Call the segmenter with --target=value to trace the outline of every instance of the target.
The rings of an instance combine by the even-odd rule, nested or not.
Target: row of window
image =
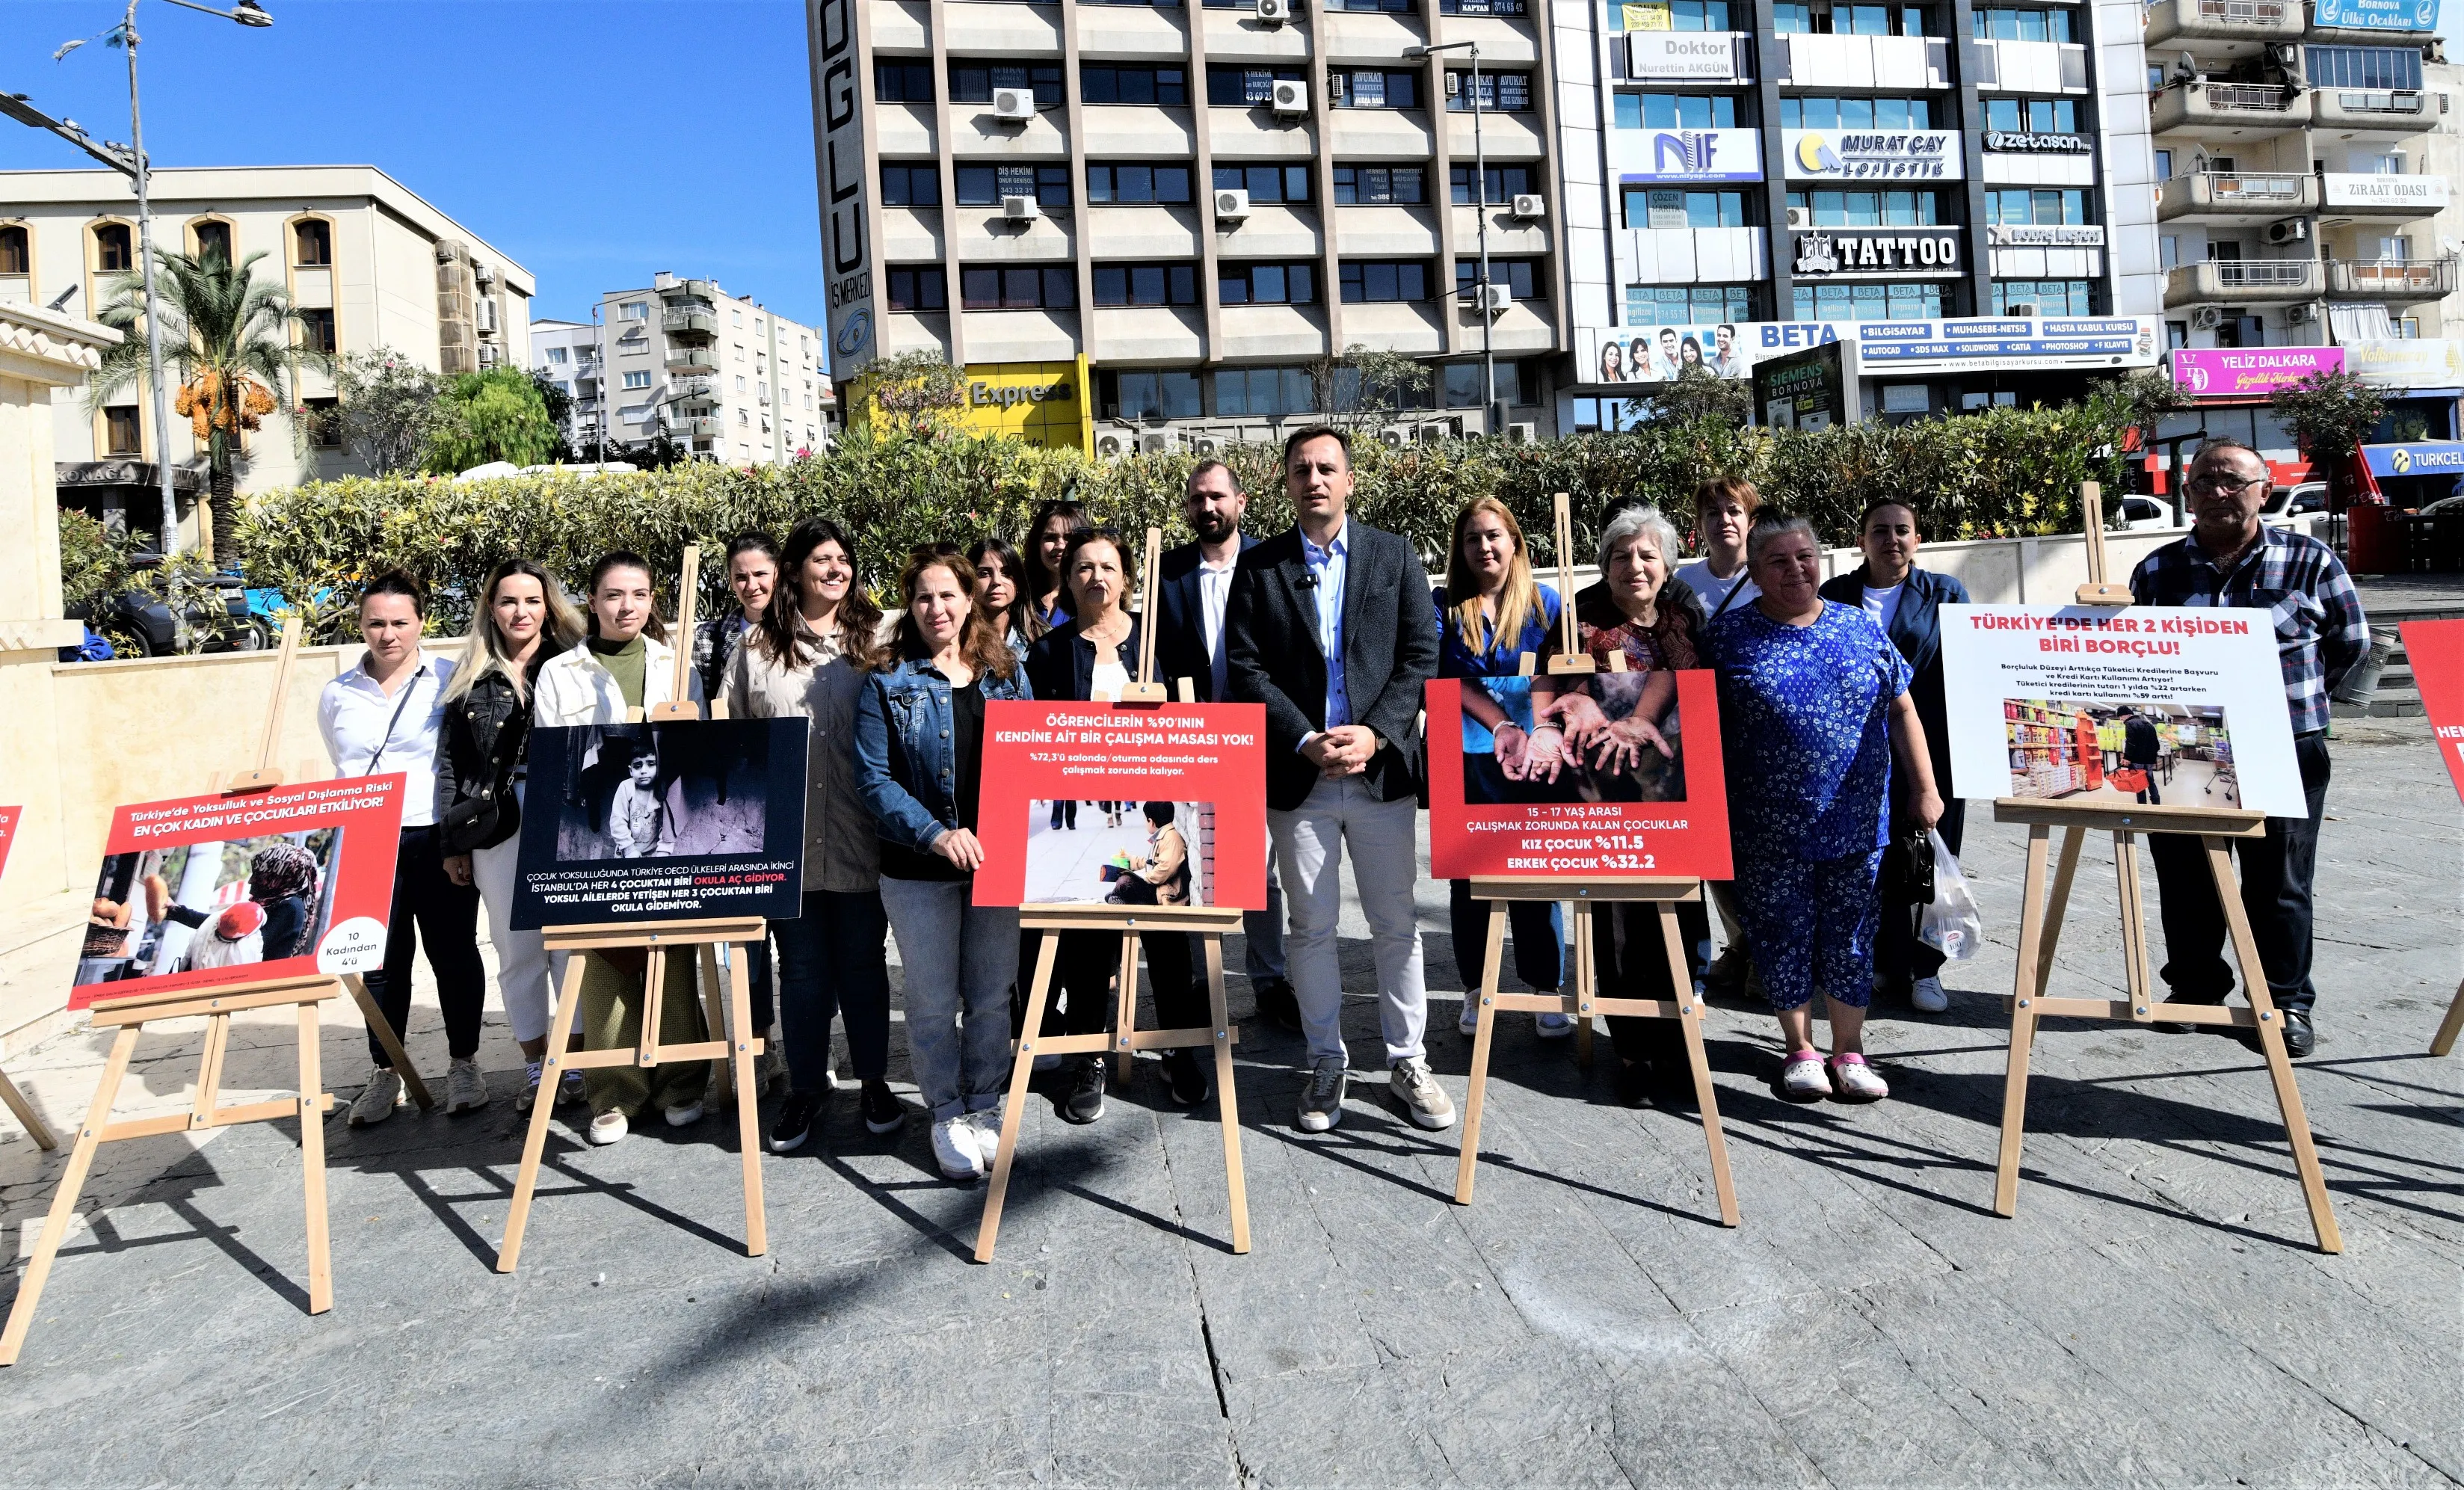
[[[1309,369],[1301,366],[1221,367],[1209,374],[1176,370],[1098,372],[1097,401],[1102,418],[1127,421],[1217,417],[1280,418],[1321,412],[1317,386]],[[1436,407],[1475,408],[1485,406],[1486,383],[1482,362],[1458,362],[1440,365],[1430,386],[1404,396],[1400,407],[1427,409]],[[1527,403],[1527,390],[1540,386],[1519,362],[1499,360],[1494,366],[1496,392],[1502,403],[1518,405]],[[1331,396],[1340,407],[1356,402],[1356,372],[1349,388],[1340,371]]]
[[[103,223],[91,227],[94,270],[103,273],[124,273],[136,268],[134,230],[123,223]],[[301,219],[289,225],[294,267],[326,267],[332,264],[332,226],[322,219]],[[193,252],[201,258],[217,254],[234,262],[231,224],[216,219],[203,219],[188,225],[187,237]],[[21,225],[0,225],[0,275],[30,275],[33,271],[29,230]]]
[[[1821,228],[1895,227],[1931,227],[1958,221],[1942,192],[1926,189],[1824,189],[1789,191],[1786,205],[1809,214],[1812,226]],[[1754,199],[1745,192],[1631,186],[1623,191],[1623,224],[1630,228],[1667,229],[1730,228],[1754,226],[1749,206]],[[2072,188],[1997,188],[1985,192],[1987,222],[1995,225],[2079,225],[2090,222],[2087,190]]]
[[[986,164],[954,166],[956,206],[998,206],[1007,197],[1026,195],[1045,207],[1067,207],[1073,204],[1067,166],[1054,164]],[[1087,166],[1087,199],[1091,204],[1187,204],[1193,199],[1191,166],[1094,163]],[[1339,205],[1421,204],[1425,199],[1424,167],[1341,165],[1332,168],[1334,199]],[[1252,164],[1213,166],[1213,189],[1246,189],[1253,206],[1310,202],[1312,171],[1309,166]],[[882,203],[891,207],[940,207],[940,170],[931,164],[885,163],[881,169]],[[1531,191],[1537,174],[1531,165],[1505,164],[1486,168],[1485,200],[1495,205]],[[1473,205],[1476,169],[1469,164],[1450,167],[1452,200],[1458,205]]]
[[[1931,102],[1924,98],[1862,98],[1802,97],[1780,99],[1780,125],[1785,128],[1909,130],[1929,130],[1934,128]]]
[[[1781,113],[1783,127],[1913,130],[1932,128],[1933,108],[1925,99],[1855,99],[1824,97],[1782,99]],[[1738,128],[1739,101],[1734,96],[1620,92],[1614,95],[1614,123],[1620,128],[1679,129]],[[2076,100],[1996,98],[1985,99],[1986,128],[1998,131],[2070,134],[2079,131]]]
[[[1017,267],[982,266],[960,269],[960,309],[1076,309],[1078,302],[1074,267],[1062,265]],[[1189,263],[1100,264],[1091,271],[1093,304],[1099,308],[1188,306],[1198,304],[1199,267]],[[1312,261],[1226,263],[1218,266],[1218,300],[1222,305],[1319,303],[1319,266]],[[1431,266],[1420,260],[1346,260],[1339,265],[1339,294],[1343,303],[1417,303],[1430,298]],[[885,275],[890,310],[938,313],[949,308],[945,270],[935,265],[891,268]],[[1526,258],[1491,258],[1490,282],[1507,286],[1517,300],[1536,299],[1547,288],[1544,262]],[[1478,260],[1464,259],[1456,263],[1456,293],[1468,298],[1479,281]]]
[[[1438,13],[1451,15],[1522,16],[1528,13],[1528,0],[1439,0]],[[1320,8],[1331,11],[1415,13],[1420,8],[1410,0],[1319,0]],[[1179,10],[1182,0],[1087,0],[1088,3]],[[1253,0],[1202,0],[1207,9],[1248,9]],[[1296,12],[1307,8],[1296,4]]]
[[[1080,101],[1085,104],[1186,106],[1190,99],[1187,68],[1089,63],[1080,68]],[[953,60],[948,67],[948,94],[952,103],[990,103],[997,90],[1029,89],[1039,109],[1061,106],[1064,91],[1063,69],[1057,64],[1014,64]],[[1330,69],[1327,79],[1331,107],[1419,109],[1424,75],[1416,69]],[[1476,90],[1468,71],[1445,74],[1446,107],[1453,111],[1528,112],[1534,106],[1530,74],[1482,72]],[[1300,68],[1219,65],[1206,69],[1206,100],[1211,106],[1255,106],[1270,102],[1275,83],[1307,80]],[[913,60],[876,59],[874,91],[881,102],[935,102],[932,64]]]

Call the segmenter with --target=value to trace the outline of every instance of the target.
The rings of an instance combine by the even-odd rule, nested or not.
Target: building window
[[[1313,412],[1316,402],[1310,379],[1305,368],[1288,366],[1219,369],[1214,375],[1217,415],[1227,417],[1280,417]]]
[[[1784,34],[1935,35],[1936,32],[1926,7],[1829,4],[1822,0],[1783,0],[1772,7],[1774,33]],[[1978,35],[1985,34],[1980,24]]]
[[[1529,112],[1531,108],[1530,75],[1520,73],[1483,73],[1478,79],[1478,112]],[[1450,72],[1445,76],[1448,111],[1473,111],[1473,85],[1470,72]]]
[[[1418,301],[1428,299],[1427,266],[1419,261],[1346,261],[1340,265],[1341,299],[1344,303],[1366,303]]]
[[[332,263],[330,225],[326,221],[311,219],[297,222],[292,226],[296,266],[300,267],[329,267]]]
[[[1830,321],[1940,318],[1945,313],[1946,287],[1938,283],[1874,283],[1808,285],[1801,283],[1794,287],[1794,319]]]
[[[2419,47],[2306,46],[2308,81],[2315,87],[2417,90],[2423,87],[2422,55]]]
[[[1081,67],[1082,102],[1089,104],[1113,104],[1184,106],[1188,103],[1185,69],[1178,68],[1089,65]]]
[[[885,164],[882,167],[882,199],[885,206],[920,207],[938,207],[940,203],[938,167],[932,164],[912,165]]]
[[[1071,203],[1068,166],[1055,165],[961,165],[955,168],[956,200],[958,206],[998,206],[1009,196],[1026,196],[1046,207],[1067,207]]]
[[[31,275],[30,233],[27,228],[20,225],[0,226],[0,275],[18,277]]]
[[[1946,220],[1937,191],[1900,189],[1869,190],[1792,190],[1787,195],[1787,206],[1809,214],[1814,227],[1935,227]]]
[[[956,102],[991,103],[996,89],[1031,88],[1037,108],[1057,107],[1062,101],[1062,69],[1057,65],[993,64],[953,60],[949,66],[950,100]]]
[[[207,220],[192,224],[191,232],[195,256],[201,261],[218,256],[226,265],[234,262],[231,225],[220,221]]]
[[[1789,128],[1928,130],[1932,128],[1930,101],[1921,98],[1858,98],[1808,97],[1780,99],[1781,126]]]
[[[1219,301],[1225,306],[1247,304],[1308,304],[1317,302],[1314,279],[1316,267],[1308,261],[1287,263],[1219,264]]]
[[[1528,165],[1488,165],[1485,172],[1484,200],[1488,206],[1510,202],[1514,196],[1533,191],[1533,169]],[[1473,205],[1472,187],[1473,166],[1460,164],[1450,166],[1450,181],[1452,200],[1455,205]]]
[[[748,380],[746,375],[738,374],[734,377],[735,392],[743,393],[748,391]]]
[[[1412,109],[1420,107],[1419,93],[1422,76],[1417,72],[1348,69],[1328,71],[1329,105],[1339,108],[1380,108]]]
[[[1132,5],[1178,9],[1182,0],[1087,0],[1092,4]]]
[[[651,374],[649,370],[626,371],[623,375],[622,387],[627,390],[646,389],[651,385]]]
[[[931,102],[935,100],[934,77],[931,62],[875,59],[875,99],[882,102]]]
[[[1991,314],[1999,316],[2082,317],[2092,314],[2090,281],[2079,280],[2027,281],[1996,280],[1991,283]]]
[[[1310,169],[1305,166],[1249,165],[1218,165],[1213,169],[1213,189],[1246,189],[1253,204],[1302,203],[1310,200]]]
[[[93,230],[97,270],[104,273],[126,272],[135,268],[130,229],[124,224],[110,223],[97,226]]]
[[[1629,325],[1692,325],[1731,323],[1752,319],[1753,291],[1751,286],[1628,286],[1625,293],[1625,323]]]
[[[1098,307],[1190,305],[1198,303],[1196,265],[1183,264],[1114,265],[1097,265],[1092,272],[1094,301]]]
[[[550,364],[557,366],[568,365],[569,358],[568,348],[561,346],[551,346],[544,349],[545,361]]]
[[[1746,194],[1738,191],[1685,190],[1675,188],[1631,187],[1622,188],[1623,221],[1628,228],[1671,229],[1740,228],[1749,226]]]
[[[1406,166],[1335,165],[1332,170],[1334,200],[1338,205],[1419,205],[1424,199],[1424,167],[1414,165]]]
[[[1099,373],[1098,396],[1104,417],[1131,421],[1153,419],[1192,419],[1203,416],[1199,374],[1190,372],[1169,371],[1125,371]]]
[[[1727,32],[1731,30],[1727,0],[1631,0],[1626,4],[1610,9],[1612,30],[1648,29],[1685,32]]]
[[[115,405],[104,409],[104,439],[107,455],[138,455],[142,453],[142,429],[138,407],[134,405]]]
[[[618,307],[617,318],[620,321],[648,321],[649,306],[647,301],[622,302]]]
[[[1979,38],[2066,43],[2076,40],[2073,18],[2069,11],[1993,9],[1979,8],[1974,12],[1974,34]]]
[[[2088,223],[2084,189],[1995,189],[1985,192],[1989,225],[2075,225]]]
[[[1485,406],[1486,386],[1485,364],[1478,362],[1459,362],[1444,365],[1441,370],[1446,407],[1480,408]],[[1500,360],[1494,366],[1495,387],[1499,402],[1509,405],[1525,404],[1519,363]]]
[[[1306,74],[1303,69],[1288,67],[1210,66],[1207,72],[1207,100],[1210,105],[1231,107],[1252,106],[1271,102],[1274,84],[1279,81],[1305,81]]]
[[[1736,99],[1730,96],[1620,93],[1614,95],[1615,125],[1623,128],[1687,129],[1730,128],[1737,126]]]
[[[312,447],[323,449],[338,448],[342,444],[339,399],[331,397],[306,398],[301,401],[307,436]]]
[[[1577,398],[1572,401],[1573,415],[1573,433],[1580,434],[1617,430],[1626,427],[1629,413],[1629,401],[1617,399]]]
[[[1323,8],[1328,11],[1412,13],[1416,8],[1412,0],[1324,0]]]
[[[960,270],[962,308],[966,310],[1075,308],[1075,271],[1066,267],[1034,268],[970,267]]]
[[[1183,165],[1104,164],[1090,164],[1088,167],[1088,190],[1089,203],[1141,204],[1148,203],[1187,204],[1191,199],[1191,168]]]
[[[2031,99],[1993,98],[1985,100],[1988,130],[2047,134],[2073,134],[2078,132],[2076,101],[2068,99]]]
[[[2154,179],[2161,183],[2172,179],[2172,152],[2168,149],[2152,150]]]
[[[336,313],[331,308],[307,308],[297,311],[301,330],[301,345],[307,350],[330,356],[337,351]]]
[[[1541,297],[1539,292],[1544,280],[1543,261],[1534,259],[1504,259],[1492,257],[1489,264],[1489,283],[1507,286],[1514,300],[1527,301]],[[1459,299],[1468,303],[1475,298],[1474,291],[1479,279],[1480,263],[1474,259],[1458,259],[1456,267],[1456,292]]]
[[[941,312],[947,309],[945,272],[939,265],[909,268],[891,268],[887,274],[889,306],[893,311],[921,312]]]

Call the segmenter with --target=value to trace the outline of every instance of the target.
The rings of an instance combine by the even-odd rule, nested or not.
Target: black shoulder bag
[[[489,758],[486,778],[475,795],[463,798],[447,807],[439,822],[443,850],[449,854],[467,854],[504,844],[520,829],[520,810],[512,782],[512,762],[531,725],[527,712],[520,712],[509,717],[499,731]],[[466,694],[462,706],[467,719],[470,705]]]

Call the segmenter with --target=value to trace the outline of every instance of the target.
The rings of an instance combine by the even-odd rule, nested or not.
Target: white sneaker
[[[935,1120],[931,1130],[935,1158],[944,1178],[964,1184],[981,1177],[985,1172],[977,1128],[965,1115]]]
[[[1842,1053],[1833,1057],[1829,1063],[1830,1080],[1837,1095],[1846,1099],[1871,1102],[1887,1097],[1889,1089],[1886,1083],[1873,1069],[1861,1054]]]
[[[1477,1036],[1481,992],[1477,989],[1466,990],[1463,1000],[1458,1021],[1459,1032],[1465,1038],[1473,1038]]]
[[[1534,1017],[1538,1038],[1546,1040],[1557,1040],[1570,1038],[1575,1033],[1577,1026],[1574,1018],[1563,1013],[1536,1012]]]
[[[1390,1076],[1390,1088],[1413,1123],[1425,1129],[1441,1130],[1451,1128],[1456,1120],[1456,1112],[1451,1100],[1436,1081],[1423,1059],[1407,1059],[1395,1065]]]
[[[451,1061],[447,1080],[446,1112],[450,1115],[485,1107],[490,1099],[483,1074],[473,1058]]]
[[[585,1133],[588,1144],[603,1147],[612,1145],[626,1138],[629,1131],[629,1120],[620,1111],[612,1110],[596,1115],[590,1123]]]
[[[689,1127],[701,1121],[705,1112],[705,1105],[698,1100],[679,1106],[668,1107],[663,1113],[668,1127],[679,1128]]]
[[[1817,1052],[1810,1049],[1791,1053],[1784,1067],[1781,1084],[1784,1096],[1793,1101],[1806,1102],[1818,1101],[1831,1095],[1832,1084],[1825,1071],[1823,1061]]]
[[[997,1161],[1002,1128],[1002,1107],[997,1106],[969,1113],[966,1120],[974,1132],[983,1172],[989,1174]]]
[[[525,1065],[525,1085],[517,1098],[517,1111],[528,1114],[536,1104],[543,1069],[542,1061],[526,1061]]]
[[[363,1089],[349,1108],[346,1124],[351,1127],[371,1126],[389,1118],[395,1107],[407,1101],[400,1076],[389,1067],[374,1066]]]
[[[1918,1012],[1932,1014],[1944,1013],[1947,1008],[1947,997],[1939,978],[1930,976],[1915,980],[1911,995],[1911,1004]]]

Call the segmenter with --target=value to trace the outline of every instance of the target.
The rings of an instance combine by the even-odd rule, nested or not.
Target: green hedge
[[[752,528],[781,535],[804,514],[832,515],[856,537],[863,575],[877,590],[891,584],[903,557],[919,543],[1000,534],[1018,541],[1037,502],[1072,492],[1101,517],[1133,532],[1154,523],[1183,542],[1178,493],[1195,457],[1182,454],[1104,460],[992,438],[871,434],[860,429],[818,458],[752,469],[701,463],[622,476],[542,474],[458,484],[418,477],[354,479],[267,492],[252,496],[238,535],[252,582],[277,587],[298,603],[317,638],[337,639],[348,614],[334,603],[362,576],[396,564],[421,575],[439,591],[437,628],[458,631],[486,572],[506,557],[528,556],[577,583],[603,551],[630,547],[672,573],[689,540],[712,549]],[[1891,427],[1869,423],[1813,432],[1665,424],[1529,445],[1482,438],[1392,450],[1370,440],[1357,447],[1355,510],[1367,523],[1410,535],[1428,556],[1441,555],[1461,504],[1492,493],[1515,509],[1541,561],[1553,562],[1550,494],[1573,495],[1578,559],[1587,557],[1605,499],[1638,493],[1662,504],[1684,531],[1695,482],[1729,471],[1758,482],[1768,498],[1812,518],[1831,542],[1848,543],[1863,502],[1883,492],[1911,500],[1936,539],[2039,534],[2075,527],[2079,482],[2118,477],[2116,421],[2098,403],[2086,407],[2011,409]],[[1238,447],[1228,458],[1256,495],[1248,526],[1263,534],[1289,525],[1272,447]],[[704,606],[728,603],[717,564],[704,564]]]

